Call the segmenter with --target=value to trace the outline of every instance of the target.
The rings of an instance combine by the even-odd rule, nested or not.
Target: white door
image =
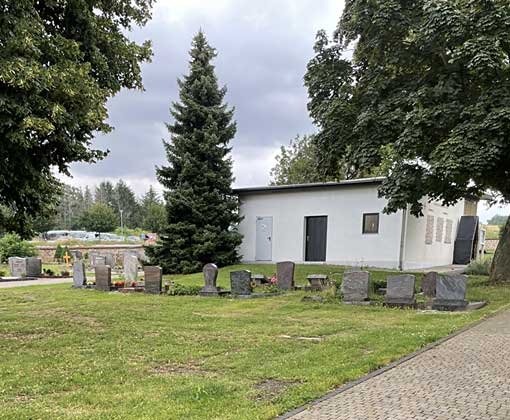
[[[256,252],[255,259],[258,261],[272,261],[272,233],[273,217],[257,217],[256,222]]]

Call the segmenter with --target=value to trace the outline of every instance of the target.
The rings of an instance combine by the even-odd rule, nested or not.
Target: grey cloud
[[[223,1],[205,3],[197,1],[162,0],[153,12],[153,20],[144,28],[137,30],[132,37],[137,40],[152,39],[154,47],[153,62],[143,66],[145,92],[122,92],[108,103],[111,124],[115,126],[114,132],[96,139],[95,146],[112,151],[106,160],[95,165],[76,164],[72,166],[73,184],[97,182],[106,178],[122,178],[142,192],[146,184],[155,183],[155,165],[164,164],[165,158],[161,139],[168,136],[164,123],[170,121],[169,108],[171,102],[179,99],[176,78],[187,72],[188,55],[191,39],[200,27],[204,30],[211,44],[217,48],[219,56],[215,62],[220,83],[228,86],[227,102],[236,109],[235,116],[239,130],[232,144],[236,185],[267,184],[274,156],[280,145],[286,143],[298,133],[307,133],[315,131],[306,111],[307,96],[302,80],[307,64],[313,53],[312,49],[316,30],[323,28],[333,31],[344,3],[338,0],[313,1],[309,0]]]

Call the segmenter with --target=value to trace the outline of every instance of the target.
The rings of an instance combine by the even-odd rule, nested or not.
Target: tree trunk
[[[510,217],[509,217],[504,228],[503,234],[502,234],[493,259],[490,277],[490,282],[497,283],[510,283]]]

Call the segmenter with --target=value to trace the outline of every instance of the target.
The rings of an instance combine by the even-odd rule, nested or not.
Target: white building
[[[424,202],[423,217],[418,218],[403,210],[388,215],[382,212],[388,200],[378,197],[377,190],[383,178],[370,178],[330,183],[309,184],[236,189],[235,193],[239,195],[241,203],[240,211],[244,218],[239,227],[243,240],[240,251],[244,262],[274,262],[288,260],[296,262],[323,262],[342,265],[377,267],[408,270],[453,264],[454,260],[454,250],[458,232],[464,231],[464,237],[460,237],[455,252],[456,257],[467,254],[467,260],[476,257],[478,230],[478,219],[476,215],[477,201],[461,200],[454,206],[446,207],[437,202]],[[475,227],[473,233],[466,224],[467,220]],[[459,230],[460,218],[467,227]]]

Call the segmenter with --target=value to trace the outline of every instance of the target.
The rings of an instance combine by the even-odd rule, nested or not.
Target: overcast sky
[[[106,179],[115,181],[122,178],[140,195],[151,185],[160,189],[155,176],[155,166],[165,164],[165,156],[161,139],[168,138],[165,123],[170,121],[169,104],[178,99],[177,78],[187,73],[188,53],[192,38],[201,27],[211,45],[217,49],[216,70],[220,83],[228,86],[227,102],[234,107],[238,130],[232,143],[236,186],[266,185],[269,181],[269,173],[280,146],[287,143],[297,134],[307,134],[315,131],[306,110],[307,96],[303,81],[307,63],[313,55],[314,38],[318,29],[325,29],[331,34],[343,9],[343,0],[159,0],[153,9],[153,18],[144,28],[135,30],[130,38],[140,41],[151,39],[153,43],[153,61],[143,66],[144,91],[123,91],[108,102],[109,121],[116,128],[112,133],[96,138],[95,145],[111,152],[104,161],[93,165],[75,163],[71,168],[72,178],[64,181],[77,186],[94,185]],[[487,211],[481,206],[482,219],[499,211],[495,209]]]

